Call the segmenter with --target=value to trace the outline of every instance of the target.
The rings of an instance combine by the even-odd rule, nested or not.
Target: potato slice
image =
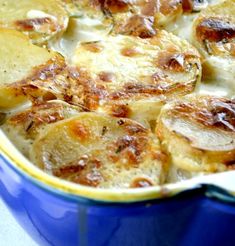
[[[40,132],[48,125],[74,116],[78,114],[81,110],[81,108],[74,106],[58,100],[53,100],[55,101],[44,102],[27,108],[22,111],[16,113],[9,116],[8,118],[1,127],[8,137],[25,156],[29,157],[29,150],[33,142]]]
[[[38,44],[42,44],[54,37],[58,37],[66,29],[68,21],[68,16],[63,6],[61,1],[55,0],[46,1],[44,0],[21,0],[20,3],[14,0],[0,0],[0,27],[18,30],[28,35],[33,42]]]
[[[111,18],[113,26],[112,33],[115,34],[121,34],[137,36],[144,38],[155,36],[157,28],[174,31],[174,33],[189,32],[181,29],[186,29],[185,26],[190,25],[190,19],[195,16],[194,12],[198,12],[210,5],[223,0],[206,0],[202,1],[194,0],[182,0],[184,1],[176,0],[149,0],[151,1],[141,0],[136,1],[128,0],[120,0],[116,1],[104,0],[88,0],[84,1],[74,0],[69,2],[75,3],[80,14],[77,14],[81,17],[88,16],[92,16],[97,19],[102,19],[102,13],[104,22]]]
[[[157,35],[149,39],[143,39],[136,37],[120,35],[116,36],[109,36],[98,42],[79,43],[72,59],[72,64],[75,65],[80,72],[80,80],[83,76],[87,81],[82,94],[85,98],[85,106],[91,109],[95,109],[99,108],[117,117],[130,117],[134,119],[149,117],[156,117],[164,101],[172,97],[179,96],[190,93],[194,90],[195,86],[200,82],[201,72],[201,68],[199,55],[196,49],[187,42],[178,38],[171,34],[164,31],[159,31]]]
[[[70,92],[68,90],[71,86],[71,80],[69,73],[66,69],[66,65],[63,57],[58,53],[41,48],[31,44],[27,37],[18,31],[5,29],[0,29],[0,54],[1,58],[0,69],[1,78],[0,83],[0,108],[5,109],[14,107],[24,102],[29,99],[33,100],[37,100],[41,98],[48,99],[53,99],[58,98],[63,99],[70,96]]]
[[[119,119],[95,113],[80,113],[80,115],[67,120],[61,121],[50,126],[35,140],[31,153],[31,160],[42,169],[54,175],[76,183],[95,187],[110,188],[115,188],[142,187],[156,185],[162,183],[164,179],[166,164],[166,156],[160,151],[158,139],[147,129],[138,123],[128,119]]]
[[[235,63],[235,0],[227,0],[217,5],[208,7],[204,12],[203,10],[194,23],[193,30],[192,40],[195,45],[203,55],[205,59],[203,66],[204,68],[204,76],[206,80],[218,80],[224,86],[226,86],[232,90],[232,94],[234,94],[235,88],[235,69],[234,71]]]
[[[206,174],[234,169],[235,159],[235,103],[232,101],[227,99],[208,96],[192,96],[166,105],[162,110],[157,126],[156,131],[164,148],[171,156],[172,162],[170,168],[170,173],[169,182],[176,181],[183,178],[187,178],[204,173]]]
[[[169,22],[164,25],[164,29],[169,32],[171,32],[181,38],[183,38],[189,41],[191,41],[191,36],[193,23],[196,18],[197,18],[201,11],[205,10],[208,7],[219,3],[223,1],[224,0],[182,0],[182,11],[174,20],[174,21]]]
[[[89,0],[83,1],[75,0],[71,2],[73,2],[77,7],[80,12],[80,16],[91,16],[101,19],[102,14],[104,17],[103,19],[105,23],[110,19],[113,26],[112,33],[118,34],[124,34],[138,36],[144,38],[153,36],[156,32],[155,27],[164,27],[165,24],[174,21],[182,12],[182,6],[181,1],[177,0],[167,1],[168,0],[152,1],[139,0],[137,1],[127,0],[123,0],[113,1],[107,0],[103,1]]]

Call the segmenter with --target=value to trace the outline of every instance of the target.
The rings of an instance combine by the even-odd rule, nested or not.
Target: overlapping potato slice
[[[29,99],[34,100],[62,99],[67,101],[71,100],[68,98],[76,97],[76,94],[71,89],[73,82],[72,70],[67,69],[64,59],[61,55],[55,52],[44,49],[31,44],[27,37],[23,34],[14,30],[0,29],[0,54],[1,58],[0,67],[0,108],[5,109],[14,107],[24,102]]]
[[[108,20],[111,20],[110,25],[113,25],[112,32],[115,33],[124,34],[138,36],[144,38],[153,36],[156,32],[155,27],[161,27],[177,18],[182,12],[182,6],[181,1],[177,0],[168,1],[164,0],[156,1],[157,0],[152,1],[138,0],[139,1],[125,0],[119,0],[115,1],[111,0],[89,0],[83,1],[75,0],[71,2],[74,2],[80,12],[84,12],[79,15],[84,17],[86,15],[90,17],[92,16],[96,18],[101,19],[103,14],[103,20],[107,25]]]
[[[79,107],[73,106],[62,101],[56,100],[52,100],[54,101],[44,102],[27,108],[22,111],[10,115],[1,127],[1,129],[5,132],[8,137],[25,156],[29,157],[29,150],[33,142],[38,135],[47,125],[69,118],[78,114],[81,110]]]
[[[177,17],[174,21],[166,23],[164,27],[164,29],[180,37],[188,40],[191,41],[191,36],[193,21],[197,18],[201,11],[206,9],[208,7],[219,3],[223,1],[224,0],[182,0],[181,2],[182,6],[182,10],[181,14],[177,16]]]
[[[156,34],[156,28],[165,29],[178,34],[187,38],[188,26],[191,25],[192,19],[196,16],[195,13],[200,11],[210,5],[223,0],[211,0],[209,1],[205,0],[201,1],[195,0],[182,0],[184,1],[176,0],[152,0],[148,1],[144,0],[139,0],[135,1],[129,0],[120,0],[116,1],[110,0],[88,0],[84,1],[74,0],[69,1],[75,3],[80,14],[77,14],[81,17],[87,16],[102,20],[107,23],[108,20],[112,20],[112,34],[121,34],[137,36],[144,38],[151,37]],[[181,29],[187,29],[186,31]]]
[[[227,0],[219,4],[209,7],[201,13],[194,23],[192,40],[195,45],[204,56],[205,60],[204,65],[204,73],[205,79],[212,80],[217,80],[221,82],[224,86],[229,86],[233,94],[235,90],[235,85],[234,81],[235,77],[235,28],[235,0]]]
[[[167,163],[167,157],[160,151],[158,139],[147,129],[138,123],[128,119],[115,118],[95,113],[80,113],[79,115],[70,119],[58,122],[48,127],[34,142],[31,154],[32,161],[41,168],[54,175],[76,183],[95,187],[110,188],[146,187],[159,184],[163,182]]]
[[[85,99],[85,107],[93,110],[98,108],[118,117],[130,117],[138,120],[142,118],[141,122],[147,118],[156,117],[160,108],[166,99],[187,94],[192,92],[199,81],[201,76],[201,68],[199,55],[196,49],[191,46],[188,42],[181,40],[175,36],[164,31],[158,31],[157,35],[149,39],[143,39],[136,37],[120,35],[116,36],[109,36],[99,42],[79,43],[72,61],[79,71],[80,79],[84,78],[88,81],[85,85],[82,94]]]
[[[4,28],[15,29],[25,33],[29,36],[32,41],[38,44],[42,44],[52,38],[60,35],[66,29],[68,21],[68,16],[62,4],[62,1],[54,0],[47,1],[45,0],[21,0],[20,3],[14,0],[0,0],[0,27]]]
[[[162,110],[157,126],[156,131],[164,148],[171,156],[171,162],[169,178],[168,182],[176,181],[194,176],[195,175],[217,172],[234,169],[235,159],[235,102],[224,98],[205,96],[191,96],[189,97],[166,105]]]

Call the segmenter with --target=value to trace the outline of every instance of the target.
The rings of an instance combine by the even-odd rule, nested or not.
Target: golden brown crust
[[[230,169],[230,165],[234,165],[235,149],[235,105],[233,101],[223,98],[208,96],[192,96],[170,103],[162,110],[156,130],[158,136],[162,142],[162,145],[166,152],[171,155],[171,160],[170,173],[175,172],[174,170],[180,169],[189,174],[185,175],[191,177],[202,173],[207,174],[213,172],[220,172]]]
[[[196,50],[185,41],[181,41],[174,36],[163,31],[159,31],[156,36],[144,40],[137,37],[130,37],[122,35],[106,37],[104,40],[95,43],[96,46],[103,46],[102,51],[98,52],[91,50],[87,50],[87,44],[80,43],[77,47],[76,53],[73,59],[73,64],[78,68],[78,73],[77,82],[81,85],[83,98],[85,107],[91,110],[95,110],[99,108],[112,115],[118,117],[131,117],[137,111],[143,109],[133,109],[133,105],[140,100],[150,101],[150,103],[160,101],[164,101],[170,98],[187,94],[192,92],[197,84],[200,80],[201,72],[200,57]],[[144,107],[149,107],[147,103]]]
[[[188,118],[201,124],[208,128],[212,128],[214,127],[233,132],[235,131],[235,102],[231,100],[227,99],[223,99],[210,97],[205,97],[203,101],[203,97],[198,103],[197,101],[188,103],[186,102],[179,103],[172,111],[172,114],[178,115],[182,117]]]
[[[82,114],[68,120],[58,122],[47,128],[34,142],[31,157],[39,167],[57,176],[80,184],[97,187],[133,187],[133,181],[137,178],[146,179],[150,180],[151,184],[155,185],[162,181],[167,163],[167,158],[162,158],[157,139],[152,135],[150,131],[140,124],[134,121],[120,118],[118,119],[100,114],[90,113],[80,113]],[[54,147],[57,141],[64,142],[54,152]]]
[[[223,19],[215,18],[207,18],[209,19],[204,19],[200,22],[199,23],[196,28],[196,34],[198,39],[203,43],[206,39],[210,42],[219,42],[225,40],[231,39],[235,37],[235,24],[230,22]]]
[[[208,7],[204,12],[203,10],[194,23],[193,30],[193,40],[195,44],[206,56],[211,55],[222,57],[233,57],[232,52],[235,40],[235,20],[234,16],[235,6],[235,2],[232,0],[228,0],[213,6]]]
[[[23,32],[28,35],[33,42],[41,45],[47,43],[47,41],[53,38],[57,37],[63,33],[67,27],[68,21],[68,15],[63,6],[62,1],[54,0],[49,1],[41,0],[31,0],[33,1],[22,0],[19,7],[18,3],[12,0],[6,1],[1,0],[0,3],[1,7],[0,14],[0,27],[6,28],[13,29]]]

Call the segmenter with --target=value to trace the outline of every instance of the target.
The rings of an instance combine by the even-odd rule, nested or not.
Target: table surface
[[[38,246],[24,231],[17,223],[12,215],[11,215],[2,199],[0,197],[0,242],[1,246],[11,246],[15,245],[20,246]]]

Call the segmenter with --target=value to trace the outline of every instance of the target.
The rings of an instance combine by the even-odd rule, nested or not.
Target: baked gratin
[[[235,163],[235,104],[234,100],[235,68],[234,64],[235,50],[235,0],[229,0],[181,0],[152,0],[148,1],[142,0],[131,1],[127,0],[87,0],[83,1],[71,0],[35,1],[23,0],[18,4],[14,1],[0,1],[0,117],[1,129],[18,149],[34,164],[51,175],[82,185],[103,188],[133,188],[154,186],[180,181],[202,175],[233,170]]]

